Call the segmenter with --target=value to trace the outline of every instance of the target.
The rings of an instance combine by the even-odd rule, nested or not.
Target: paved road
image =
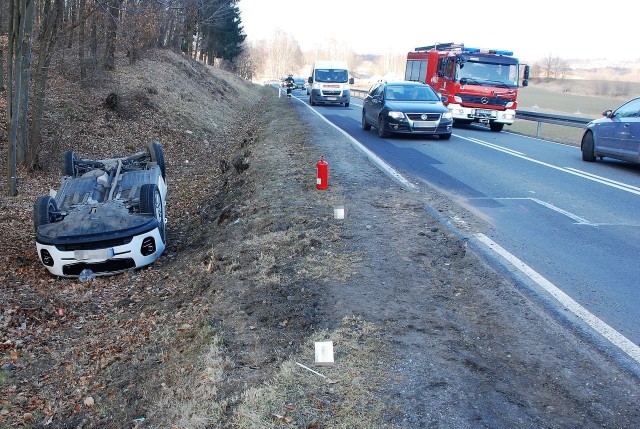
[[[531,269],[545,281],[556,287],[602,322],[615,330],[638,353],[640,342],[640,226],[640,167],[612,160],[589,163],[583,162],[578,148],[512,134],[507,132],[495,133],[480,127],[455,128],[451,141],[441,141],[434,137],[395,137],[381,140],[374,131],[363,131],[360,127],[361,103],[353,98],[350,108],[335,106],[317,106],[316,110],[414,183],[421,181],[439,189],[480,215],[491,226],[480,233]],[[309,103],[305,93],[299,91],[293,95]]]

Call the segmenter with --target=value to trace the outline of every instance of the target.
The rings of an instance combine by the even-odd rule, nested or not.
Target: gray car
[[[603,111],[603,117],[592,121],[587,125],[581,142],[582,160],[592,162],[598,157],[602,158],[607,157],[640,164],[640,96],[627,102],[616,109]]]

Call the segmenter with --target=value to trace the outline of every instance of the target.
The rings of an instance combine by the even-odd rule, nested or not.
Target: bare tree
[[[55,46],[59,27],[64,10],[64,0],[44,0],[42,11],[41,25],[37,40],[37,61],[34,74],[34,84],[33,105],[29,149],[29,164],[31,168],[35,168],[39,165],[38,154],[41,143],[41,126],[44,109],[48,72]]]
[[[30,59],[30,36],[33,24],[34,6],[34,0],[9,0],[10,19],[9,30],[8,80],[10,84],[7,93],[7,128],[9,136],[8,178],[8,196],[17,196],[17,180],[16,173],[18,159],[25,163],[26,157],[21,137],[27,133],[26,122],[28,96],[23,93],[29,82],[28,64]]]

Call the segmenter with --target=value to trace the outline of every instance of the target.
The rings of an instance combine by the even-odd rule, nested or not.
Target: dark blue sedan
[[[451,137],[453,120],[451,112],[444,106],[442,98],[428,85],[418,82],[400,81],[398,82],[379,82],[372,86],[364,100],[362,112],[362,126],[363,130],[369,130],[372,126],[376,128],[380,137],[387,137],[391,134],[397,133],[410,134],[437,135],[441,139],[447,140]]]

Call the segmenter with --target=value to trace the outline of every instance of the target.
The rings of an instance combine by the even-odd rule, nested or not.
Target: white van
[[[354,79],[349,77],[348,67],[346,62],[342,61],[315,61],[312,68],[311,75],[308,79],[307,93],[310,97],[310,104],[313,106],[320,103],[331,103],[344,104],[347,108],[350,103],[350,84],[354,84]]]

